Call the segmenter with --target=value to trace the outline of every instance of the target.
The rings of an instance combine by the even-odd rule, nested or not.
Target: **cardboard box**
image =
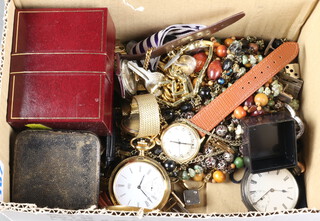
[[[100,135],[107,135],[111,133],[112,127],[113,74],[115,38],[115,28],[107,8],[82,8],[80,9],[39,9],[15,10],[15,17],[13,42],[11,54],[9,100],[7,120],[13,128],[22,130],[27,124],[39,124],[56,129],[77,129],[88,130]]]
[[[320,5],[317,0],[286,0],[282,1],[272,0],[268,1],[250,0],[239,1],[233,0],[227,1],[205,0],[196,2],[181,0],[174,1],[166,0],[159,2],[143,0],[139,1],[118,1],[106,0],[102,1],[84,0],[71,1],[55,0],[11,0],[6,6],[5,40],[3,46],[2,87],[1,91],[0,132],[0,159],[3,164],[2,171],[4,171],[3,182],[4,202],[10,202],[9,157],[10,140],[15,134],[5,120],[7,103],[10,56],[12,41],[13,17],[15,8],[66,7],[108,7],[115,24],[117,32],[117,38],[126,41],[134,39],[141,39],[169,25],[179,23],[195,23],[209,25],[225,17],[243,10],[247,15],[240,21],[218,33],[216,37],[239,36],[253,35],[267,39],[275,37],[298,41],[300,46],[299,61],[304,85],[301,100],[302,108],[301,115],[306,123],[307,129],[303,138],[304,148],[304,155],[307,170],[305,176],[307,200],[309,209],[278,212],[272,214],[248,213],[241,200],[240,186],[229,182],[220,184],[208,184],[206,188],[206,202],[208,206],[196,209],[199,214],[179,214],[153,213],[146,215],[145,220],[157,218],[171,220],[173,216],[178,220],[188,217],[193,218],[213,218],[217,220],[245,220],[252,216],[251,220],[316,220],[320,218],[320,203],[319,196],[320,182],[318,170],[320,153],[319,147],[320,143],[320,119],[318,115],[320,104],[317,100],[319,93],[318,84],[320,77],[317,73],[320,47],[319,35],[320,13]],[[143,214],[134,212],[111,212],[103,210],[71,211],[42,209],[29,205],[7,204],[1,204],[2,215],[14,220],[47,220],[78,219],[103,220],[107,219],[118,220],[133,220],[136,214],[142,218]]]

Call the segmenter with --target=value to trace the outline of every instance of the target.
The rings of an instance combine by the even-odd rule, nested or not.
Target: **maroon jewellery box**
[[[39,124],[56,129],[73,129],[88,130],[100,135],[106,135],[111,133],[113,88],[113,78],[115,35],[115,28],[107,8],[84,8],[82,9],[32,9],[16,10],[11,59],[9,99],[7,121],[14,129],[22,129],[28,124]]]

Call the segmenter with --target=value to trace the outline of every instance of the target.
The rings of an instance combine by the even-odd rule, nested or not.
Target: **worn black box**
[[[17,136],[14,149],[14,153],[12,189],[12,201],[22,203],[34,203],[41,207],[73,209],[82,209],[87,208],[98,203],[99,187],[100,159],[100,143],[98,137],[92,133],[88,132],[56,131],[44,130],[27,130],[22,132]]]

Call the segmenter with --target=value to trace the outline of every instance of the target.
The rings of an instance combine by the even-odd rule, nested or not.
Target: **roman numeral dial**
[[[250,174],[247,172],[242,183],[242,197],[245,204],[250,210],[256,210],[262,212],[269,212],[277,210],[282,210],[293,209],[297,202],[299,195],[299,188],[295,179],[288,169],[282,169],[281,170],[271,171],[262,173],[254,174]]]

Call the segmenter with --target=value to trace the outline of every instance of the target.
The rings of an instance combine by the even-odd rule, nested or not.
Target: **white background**
[[[149,221],[176,221],[195,220],[202,221],[200,220],[223,221],[313,221],[320,220],[320,213],[304,213],[296,214],[276,215],[261,217],[245,217],[241,218],[237,217],[228,217],[220,218],[222,217],[215,218],[211,217],[200,219],[196,219],[177,217],[122,217],[124,216],[117,217],[105,214],[103,215],[74,215],[52,214],[35,214],[18,212],[10,211],[2,211],[0,214],[0,221],[37,221],[105,221],[109,220],[116,221],[132,221],[136,220]]]

